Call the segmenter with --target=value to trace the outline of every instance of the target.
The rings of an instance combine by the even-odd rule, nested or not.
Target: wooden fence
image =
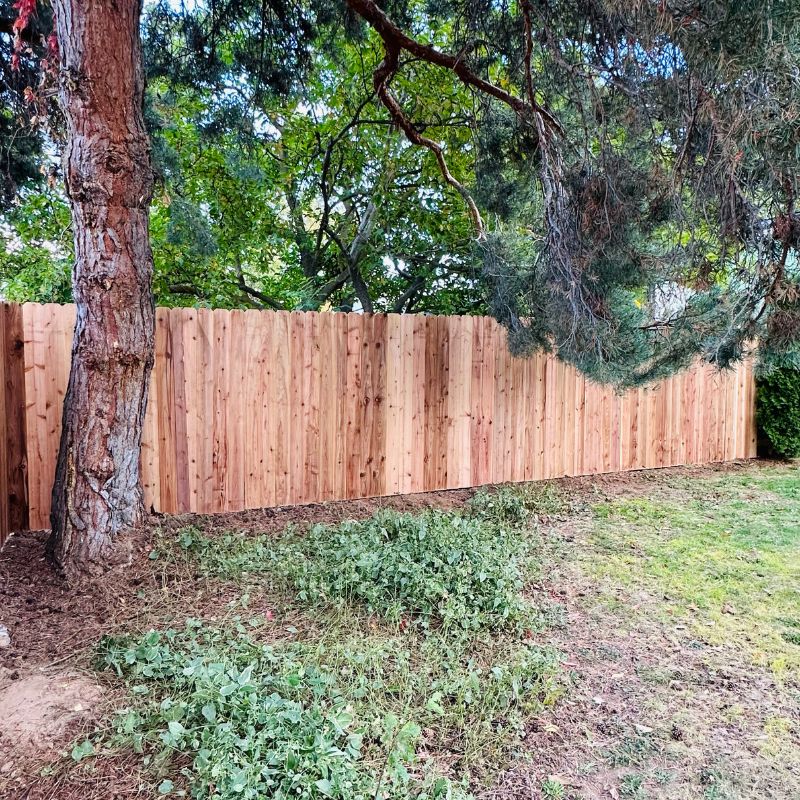
[[[214,512],[470,486],[744,458],[755,455],[754,382],[750,364],[722,373],[701,364],[660,384],[618,395],[613,389],[595,384],[551,357],[513,358],[507,350],[504,331],[489,318],[211,310],[162,308],[157,311],[156,358],[143,443],[142,469],[147,505],[161,512]],[[5,376],[7,485],[2,494],[12,500],[0,526],[47,528],[64,393],[67,381],[74,314],[72,305],[5,306]]]
[[[29,521],[26,470],[26,417],[23,315],[21,306],[0,303],[0,546],[11,531],[27,529]]]

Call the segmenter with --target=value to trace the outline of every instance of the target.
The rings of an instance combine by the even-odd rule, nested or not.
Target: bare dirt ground
[[[590,528],[580,511],[544,526],[553,560],[536,591],[562,605],[565,623],[548,631],[544,638],[562,652],[564,669],[571,674],[570,687],[555,709],[532,721],[517,765],[500,775],[482,797],[503,800],[530,798],[700,798],[706,800],[773,798],[783,800],[800,799],[800,686],[790,678],[781,685],[770,671],[747,660],[734,645],[704,643],[679,620],[664,620],[660,592],[609,586],[584,567],[591,554]],[[0,650],[0,798],[34,800],[152,797],[151,785],[141,777],[138,758],[105,758],[90,775],[52,766],[82,732],[97,724],[120,697],[91,670],[91,650],[103,634],[166,624],[185,615],[213,616],[226,601],[225,588],[201,579],[187,581],[178,592],[149,557],[155,528],[197,527],[280,533],[289,522],[299,526],[368,516],[381,506],[408,510],[461,505],[473,492],[469,490],[336,503],[204,517],[155,518],[133,537],[133,564],[82,586],[67,587],[44,561],[44,532],[13,536],[0,556],[0,622],[10,630],[11,646]],[[665,480],[726,475],[771,468],[767,462],[568,479],[558,483],[566,495],[580,502],[669,492]],[[783,736],[770,737],[770,720],[795,720]]]

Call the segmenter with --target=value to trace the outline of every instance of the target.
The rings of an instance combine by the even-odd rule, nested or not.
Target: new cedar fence
[[[212,310],[157,309],[156,358],[143,442],[142,469],[147,505],[161,512],[215,512],[471,486],[745,458],[755,455],[754,380],[749,362],[723,374],[701,364],[656,386],[621,394],[591,382],[571,368],[544,354],[525,360],[509,355],[503,329],[490,318]],[[74,320],[73,306],[27,304],[3,307],[4,437],[1,531],[47,527]]]

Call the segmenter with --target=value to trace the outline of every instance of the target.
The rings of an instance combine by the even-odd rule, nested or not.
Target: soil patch
[[[65,767],[43,781],[37,771],[105,710],[108,693],[81,669],[89,666],[87,654],[103,634],[167,625],[185,616],[214,617],[236,594],[236,588],[189,574],[178,587],[176,576],[165,575],[161,564],[148,559],[156,529],[176,530],[191,524],[209,533],[228,530],[277,534],[291,524],[303,529],[315,524],[367,517],[382,507],[414,512],[430,507],[459,507],[475,493],[471,489],[394,497],[326,503],[216,515],[151,516],[148,525],[130,536],[132,563],[72,587],[55,574],[44,558],[45,531],[13,536],[0,555],[0,622],[8,628],[12,646],[0,651],[0,767],[12,763],[0,777],[0,798],[23,797],[27,800],[145,796],[136,758],[97,758],[91,775]],[[620,759],[646,757],[649,797],[702,797],[720,764],[739,759],[751,776],[770,767],[759,751],[757,719],[740,715],[730,725],[702,726],[703,717],[724,720],[725,707],[744,703],[760,707],[758,714],[779,717],[787,711],[773,707],[767,678],[749,671],[738,673],[732,653],[698,648],[682,636],[649,620],[646,607],[660,598],[643,601],[639,623],[625,626],[599,606],[590,580],[567,568],[552,570],[541,589],[564,606],[567,626],[549,635],[551,642],[565,653],[564,668],[575,673],[574,686],[552,714],[532,722],[525,742],[535,769],[517,768],[501,776],[485,798],[537,798],[549,774],[581,798],[612,798],[625,775],[644,772],[637,764],[609,766],[608,752],[622,746]],[[664,493],[672,480],[771,469],[770,462],[739,462],[730,464],[565,479],[554,482],[577,504],[616,496]],[[551,531],[562,547],[582,547],[581,535],[569,519],[556,521]],[[663,796],[654,779],[673,770],[672,764],[685,748],[682,758],[692,765],[684,784],[673,776]],[[644,755],[624,751],[652,733],[641,728],[651,728],[662,743]],[[709,716],[710,703],[719,701],[717,717]],[[620,603],[632,607],[638,598],[620,597]],[[710,735],[710,747],[696,746]]]
[[[39,671],[21,675],[15,670],[5,670],[5,675],[0,680],[0,788],[5,784],[6,790],[27,782],[26,770],[30,764],[57,758],[79,733],[82,727],[97,717],[103,704],[104,690],[91,676],[74,671],[58,672]]]

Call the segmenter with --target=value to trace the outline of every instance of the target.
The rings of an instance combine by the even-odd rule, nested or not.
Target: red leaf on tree
[[[13,24],[13,28],[15,32],[20,32],[28,26],[30,19],[36,12],[36,0],[17,0],[12,7],[19,12],[16,19]]]
[[[12,57],[12,70],[18,71],[20,66],[20,60],[19,56],[23,49],[23,43],[21,37],[21,33],[27,28],[31,17],[36,13],[36,0],[17,0],[12,7],[18,12],[17,17],[14,21],[12,27],[14,35],[14,51]]]

